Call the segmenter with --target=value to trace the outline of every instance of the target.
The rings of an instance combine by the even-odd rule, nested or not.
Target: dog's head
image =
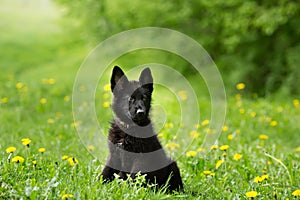
[[[146,68],[142,71],[138,81],[129,81],[123,71],[117,66],[115,66],[112,73],[111,80],[111,90],[113,93],[114,98],[113,100],[112,107],[114,112],[119,119],[128,124],[132,124],[134,123],[141,126],[146,126],[149,122],[149,113],[151,105],[151,97],[153,90],[153,80],[151,72],[149,68]]]

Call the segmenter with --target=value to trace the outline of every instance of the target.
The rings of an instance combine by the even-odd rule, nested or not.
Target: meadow
[[[137,182],[117,180],[107,184],[102,184],[96,179],[105,163],[92,155],[97,148],[96,144],[84,146],[77,134],[76,127],[78,123],[74,121],[72,110],[72,91],[77,71],[91,48],[85,47],[79,39],[69,37],[69,33],[49,26],[57,16],[50,16],[51,21],[45,23],[44,19],[33,18],[28,26],[10,25],[5,32],[1,32],[0,79],[0,199],[170,199],[174,198],[199,199],[300,199],[300,144],[299,140],[300,124],[300,99],[291,96],[281,97],[274,95],[263,97],[247,93],[247,85],[238,82],[234,87],[227,87],[227,113],[221,136],[216,144],[211,146],[210,152],[203,152],[201,145],[206,134],[211,134],[209,127],[210,121],[209,96],[205,95],[199,99],[198,103],[203,112],[198,124],[179,124],[178,119],[178,101],[170,95],[161,95],[164,91],[160,88],[155,88],[154,98],[157,103],[170,102],[163,105],[168,115],[157,135],[170,156],[176,157],[184,183],[185,192],[166,194],[165,189],[155,190],[153,186],[143,187],[144,177],[138,177]],[[110,107],[111,95],[109,88],[109,74],[97,88],[97,115],[102,122],[108,124],[103,130],[107,132],[112,115]],[[8,24],[19,24],[20,19],[28,19],[28,13],[21,13],[17,16],[11,16],[8,8],[0,14],[9,19]],[[178,95],[182,103],[191,98],[182,91]],[[179,127],[183,141],[174,135]],[[186,146],[184,137],[194,141],[190,145]],[[35,28],[47,25],[49,29]],[[154,111],[152,118],[156,116]],[[205,157],[200,156],[205,153]]]

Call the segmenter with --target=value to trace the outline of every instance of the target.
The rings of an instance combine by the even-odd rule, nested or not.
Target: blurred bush
[[[67,14],[80,20],[80,27],[83,31],[81,36],[94,45],[115,33],[134,28],[148,26],[166,27],[180,31],[194,38],[207,50],[219,67],[223,75],[226,84],[230,85],[239,82],[245,82],[249,91],[264,95],[278,91],[283,91],[287,94],[300,94],[300,89],[297,83],[300,78],[299,66],[300,60],[300,14],[299,10],[300,4],[298,0],[281,0],[277,1],[265,0],[248,0],[244,1],[234,0],[225,1],[221,0],[201,0],[197,1],[189,0],[184,1],[178,0],[169,1],[161,0],[146,1],[136,0],[116,0],[112,1],[104,0],[80,0],[76,1],[54,0],[66,8]],[[181,71],[187,74],[191,74],[187,63],[181,66]]]

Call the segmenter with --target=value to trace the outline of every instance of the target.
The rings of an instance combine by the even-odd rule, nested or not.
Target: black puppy
[[[146,181],[149,183],[155,183],[158,188],[165,186],[168,182],[167,188],[170,191],[183,189],[183,184],[181,179],[180,172],[177,166],[176,162],[167,157],[153,129],[149,116],[151,104],[151,98],[153,90],[153,80],[151,72],[149,68],[144,69],[141,74],[138,81],[129,81],[124,73],[119,67],[115,66],[111,78],[111,88],[114,97],[113,99],[112,108],[115,114],[115,117],[111,124],[108,138],[109,154],[106,165],[101,174],[105,183],[114,179],[114,174],[118,174],[123,180],[129,176],[134,179],[137,173],[146,174]]]

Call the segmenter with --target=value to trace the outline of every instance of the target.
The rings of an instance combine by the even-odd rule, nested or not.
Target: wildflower
[[[166,144],[166,148],[171,149],[169,150],[173,150],[179,147],[179,144],[172,142],[168,142],[170,143]]]
[[[297,108],[299,107],[300,103],[298,99],[294,99],[293,102],[294,107]]]
[[[241,159],[242,157],[242,155],[238,153],[236,153],[235,155],[234,153],[233,159],[237,161]]]
[[[47,120],[48,125],[49,124],[53,124],[55,122],[54,119],[50,118]]]
[[[37,150],[41,153],[43,153],[47,150],[44,148],[40,148]]]
[[[235,97],[238,101],[239,100],[242,98],[242,95],[240,94],[236,94]]]
[[[110,89],[110,84],[106,84],[106,86],[105,84],[103,88],[104,90],[105,91],[110,91],[111,87]]]
[[[235,134],[240,134],[240,129],[239,129],[235,131],[237,133]]]
[[[300,197],[300,189],[298,189],[296,190],[291,194],[295,197]]]
[[[219,149],[223,151],[224,151],[228,150],[229,146],[230,145],[222,145],[222,147],[221,145]]]
[[[178,92],[178,94],[181,100],[183,100],[183,101],[187,99],[187,96],[186,91],[182,90]]]
[[[241,109],[239,110],[240,114],[244,114],[245,113],[245,109]]]
[[[270,177],[266,174],[265,174],[260,177],[264,180],[268,180],[269,178]]]
[[[165,127],[168,128],[173,128],[174,126],[172,122],[168,122],[170,123],[165,123]]]
[[[274,120],[270,122],[270,126],[274,127],[277,126],[278,122],[277,124],[277,121]]]
[[[104,99],[108,99],[109,98],[109,94],[108,93],[104,93],[103,96]]]
[[[255,191],[249,191],[251,192],[246,192],[246,197],[250,198],[254,198],[259,194]]]
[[[200,135],[200,133],[198,132],[193,130],[193,131],[190,132],[190,136],[194,139],[198,138]]]
[[[209,120],[205,120],[204,121],[203,120],[201,124],[203,125],[201,126],[205,126],[209,124]]]
[[[250,115],[253,119],[256,115],[256,112],[252,111],[250,114]]]
[[[207,175],[211,175],[212,172],[208,170],[206,170],[202,172],[204,173],[202,174]]]
[[[197,152],[205,152],[206,151],[205,148],[201,148],[201,147],[197,149]]]
[[[193,126],[197,129],[198,129],[202,126],[200,124],[196,124]]]
[[[88,148],[87,146],[88,150],[92,151],[96,148],[92,145],[88,145]]]
[[[260,134],[262,135],[259,135],[259,139],[263,140],[267,140],[268,138],[268,136],[264,134]]]
[[[71,101],[70,100],[70,95],[69,97],[68,95],[64,97],[64,101],[67,102]]]
[[[62,160],[65,160],[69,158],[67,155],[63,155],[62,158]]]
[[[260,176],[258,176],[254,178],[254,182],[257,183],[259,183],[263,181],[262,177]]]
[[[12,153],[17,149],[14,147],[8,147],[6,150],[7,153]]]
[[[229,128],[227,128],[229,127],[225,125],[222,127],[222,131],[226,132]]]
[[[295,150],[295,151],[300,152],[300,147],[297,147]]]
[[[16,156],[12,158],[12,162],[21,163],[23,163],[25,161],[23,157],[19,156]]]
[[[4,104],[8,102],[8,98],[6,97],[2,98],[1,97],[1,102]]]
[[[224,162],[224,160],[218,160],[216,164],[216,169],[218,169]]]
[[[56,80],[53,78],[49,78],[48,81],[49,84],[51,85],[55,84]]]
[[[23,138],[22,140],[22,144],[25,146],[29,147],[29,145],[31,142],[32,141],[28,138]]]
[[[216,150],[218,147],[218,145],[212,145],[211,148],[211,150]]]
[[[163,137],[163,133],[161,133],[157,134],[158,139],[159,138],[162,138]]]
[[[105,108],[109,108],[110,107],[110,103],[106,101],[106,102],[103,103],[103,107]]]
[[[64,194],[63,196],[62,194],[62,198],[61,196],[62,200],[66,200],[70,198],[71,198],[75,197],[71,194]]]
[[[230,134],[227,136],[228,140],[232,140],[233,138],[233,134]]]
[[[40,101],[41,104],[46,104],[47,103],[47,99],[45,98],[41,98]]]
[[[72,167],[79,162],[78,161],[77,159],[73,157],[69,157],[68,160],[69,163]]]
[[[19,82],[16,84],[16,88],[20,90],[21,89],[22,89],[24,85],[22,84],[24,83]]]
[[[35,160],[31,162],[34,164],[32,165],[36,166],[37,165],[37,161]]]
[[[197,155],[197,152],[195,151],[188,151],[186,154],[187,157],[193,157]]]
[[[245,84],[243,83],[238,83],[236,86],[237,89],[239,90],[243,90],[245,88]]]

